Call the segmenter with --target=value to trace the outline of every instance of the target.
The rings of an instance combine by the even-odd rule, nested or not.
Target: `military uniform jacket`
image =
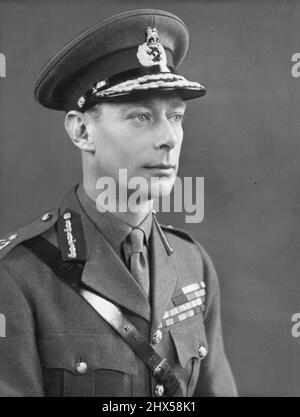
[[[164,232],[174,252],[169,257],[156,227],[153,223],[150,239],[151,295],[150,303],[120,258],[84,212],[72,190],[59,209],[50,212],[1,241],[0,260],[0,308],[2,327],[0,334],[0,396],[155,396],[163,394],[158,388],[156,379],[142,361],[127,344],[70,285],[60,280],[51,269],[22,244],[34,236],[41,235],[59,247],[56,225],[60,215],[67,209],[80,214],[87,253],[87,259],[80,279],[84,285],[121,308],[123,312],[161,356],[168,360],[179,380],[185,396],[236,396],[235,384],[224,351],[221,329],[218,280],[212,262],[202,247],[183,232],[166,228]],[[200,300],[205,309],[193,308],[186,314],[181,308],[187,301],[186,290],[191,298]]]

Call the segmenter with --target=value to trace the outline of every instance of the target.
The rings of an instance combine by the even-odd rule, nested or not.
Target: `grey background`
[[[300,311],[299,271],[300,267],[299,193],[298,188],[300,171],[299,110],[300,99],[299,94],[300,80],[291,76],[291,55],[300,51],[299,6],[296,1],[118,1],[83,0],[45,1],[2,1],[0,5],[0,51],[7,56],[7,77],[0,79],[0,233],[4,235],[58,204],[67,190],[81,178],[79,154],[68,139],[63,127],[64,114],[42,108],[33,100],[33,84],[42,65],[59,49],[81,31],[105,17],[124,10],[142,7],[156,7],[176,13],[188,24],[192,38],[190,52],[181,70],[188,78],[202,82],[209,90],[206,98],[190,102],[186,122],[180,176],[205,176],[205,219],[198,225],[184,224],[183,214],[159,216],[162,221],[185,229],[204,245],[212,257],[219,274],[222,295],[223,329],[227,351],[241,395],[300,396],[300,340],[291,337],[291,314]]]

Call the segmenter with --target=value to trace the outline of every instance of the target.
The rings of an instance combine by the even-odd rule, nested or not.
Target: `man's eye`
[[[171,119],[176,122],[182,122],[183,120],[183,114],[173,114],[175,115],[171,115]]]
[[[143,122],[149,120],[149,116],[146,114],[138,114],[134,116],[134,120],[135,119],[140,122]]]

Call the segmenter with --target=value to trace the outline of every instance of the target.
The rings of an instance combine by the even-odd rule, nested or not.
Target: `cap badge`
[[[162,72],[170,72],[167,66],[167,60],[165,51],[163,45],[159,41],[157,28],[153,27],[147,27],[146,34],[146,40],[143,44],[138,46],[137,58],[141,65],[148,67],[155,65],[159,65]]]

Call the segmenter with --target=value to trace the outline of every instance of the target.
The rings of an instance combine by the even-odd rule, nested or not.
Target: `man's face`
[[[143,177],[148,185],[139,190],[144,198],[155,198],[161,195],[167,195],[171,190],[175,182],[178,169],[180,152],[183,136],[182,122],[186,104],[175,91],[162,94],[153,94],[137,99],[128,99],[115,102],[102,103],[99,109],[100,114],[99,118],[94,118],[89,127],[90,134],[95,143],[95,172],[97,179],[104,176],[110,176],[119,184],[119,169],[126,169],[128,181],[135,177]],[[153,186],[159,179],[160,187]],[[151,184],[152,179],[152,193],[150,196]]]

